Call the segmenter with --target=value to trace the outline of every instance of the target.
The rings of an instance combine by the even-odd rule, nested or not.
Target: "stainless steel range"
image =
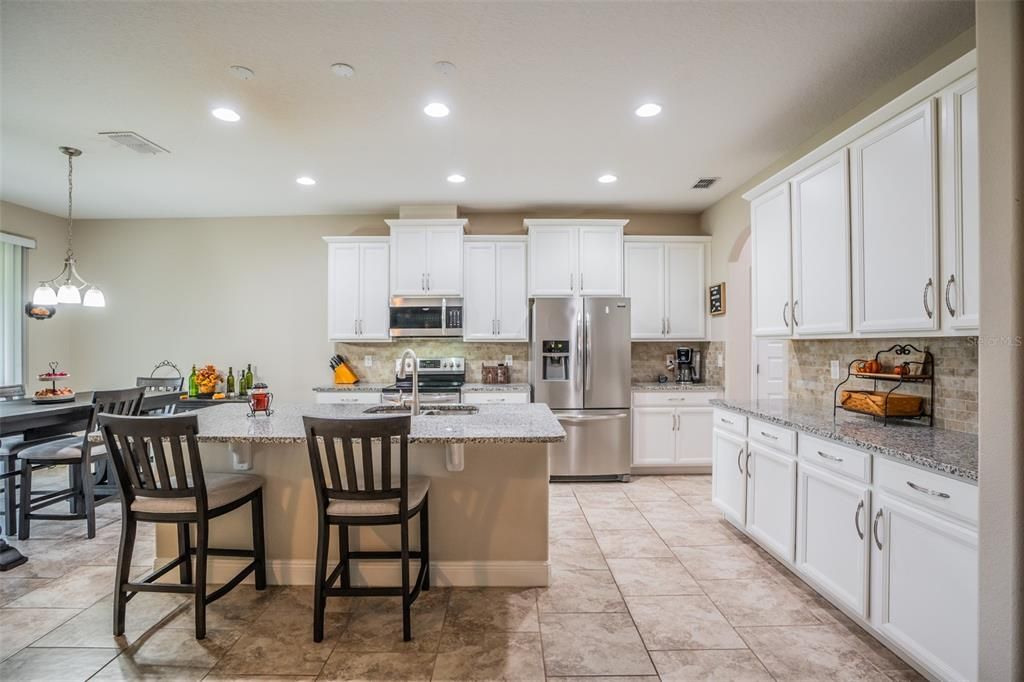
[[[445,358],[420,358],[416,360],[417,366],[419,399],[421,404],[460,403],[461,388],[465,381],[465,359],[461,357],[447,357]],[[411,397],[413,384],[412,359],[407,358],[405,378],[399,378],[400,360],[395,362],[396,383],[382,390],[383,402],[388,403],[399,404],[402,400]]]

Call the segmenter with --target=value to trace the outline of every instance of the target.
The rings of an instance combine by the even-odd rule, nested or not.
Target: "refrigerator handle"
[[[585,363],[585,379],[584,390],[589,390],[591,385],[592,363],[591,318],[588,311],[585,315],[585,344],[586,348]]]
[[[582,312],[577,312],[576,337],[576,373],[575,382],[577,387],[581,387],[583,370],[583,323]]]

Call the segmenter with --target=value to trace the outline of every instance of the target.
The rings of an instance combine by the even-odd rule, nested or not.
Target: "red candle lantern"
[[[257,383],[252,388],[249,394],[249,402],[250,412],[247,416],[255,417],[257,412],[261,412],[268,416],[272,414],[271,406],[273,399],[273,393],[269,392],[267,384],[263,383]]]

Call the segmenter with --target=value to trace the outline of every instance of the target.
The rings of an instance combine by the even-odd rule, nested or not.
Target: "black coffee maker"
[[[678,347],[676,351],[676,372],[677,374],[676,383],[700,383],[702,380],[701,351],[688,347]]]

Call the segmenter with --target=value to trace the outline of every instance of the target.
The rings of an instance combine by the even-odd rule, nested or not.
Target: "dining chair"
[[[97,416],[103,414],[138,415],[142,405],[144,388],[131,388],[122,390],[94,391],[92,398],[92,411],[84,434],[65,437],[24,448],[17,453],[21,474],[18,516],[18,539],[29,539],[31,520],[86,520],[88,539],[96,536],[95,507],[118,498],[113,494],[96,501],[92,464],[107,453],[103,445],[95,445],[89,442],[89,436],[95,427]],[[32,493],[32,475],[35,470],[56,465],[66,465],[71,467],[69,487],[58,490]],[[71,513],[40,513],[39,510],[70,500],[72,507]]]
[[[315,563],[313,640],[322,642],[327,596],[402,596],[403,640],[411,640],[411,606],[421,592],[430,588],[428,496],[430,479],[408,475],[408,439],[411,423],[409,416],[357,419],[327,419],[304,416],[303,419],[318,509],[317,546]],[[401,561],[401,587],[351,587],[352,559],[396,559]],[[349,544],[349,527],[400,525],[401,551],[351,551]],[[328,574],[327,569],[331,525],[338,528],[339,562]],[[419,514],[420,550],[409,549],[409,521]],[[411,558],[420,561],[415,585],[410,585],[409,567]],[[398,475],[393,477],[393,438],[398,441]],[[376,453],[371,448],[375,440],[380,446]],[[341,444],[340,454],[335,441]],[[357,460],[356,447],[361,451]]]
[[[139,592],[193,593],[196,640],[206,637],[206,607],[229,592],[254,572],[256,590],[266,589],[266,567],[263,515],[263,478],[258,475],[204,472],[197,440],[198,422],[194,414],[165,417],[131,417],[103,414],[98,418],[103,439],[113,464],[122,501],[122,526],[115,578],[113,634],[119,636],[124,634],[126,603]],[[129,580],[138,521],[176,524],[178,534],[178,556],[165,565],[134,581]],[[250,505],[252,529],[252,550],[209,547],[209,525],[211,520],[246,505]],[[207,559],[212,556],[251,558],[250,562],[232,578],[213,592],[207,593]],[[175,568],[179,568],[179,583],[158,583],[154,581]],[[191,544],[190,523],[196,527],[195,548]]]
[[[179,376],[177,377],[137,377],[136,382],[136,386],[145,388],[147,392],[151,391],[176,392],[182,391],[184,383],[184,378]],[[150,412],[147,414],[162,414],[167,415],[174,414],[176,405],[170,404],[157,411]]]

